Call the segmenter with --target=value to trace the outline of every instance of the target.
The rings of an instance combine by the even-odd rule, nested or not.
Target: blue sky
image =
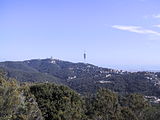
[[[13,60],[22,60],[40,58],[46,58],[52,56],[55,58],[75,62],[79,62],[83,61],[83,52],[86,51],[87,55],[87,62],[100,66],[120,69],[137,70],[160,70],[160,0],[0,0],[0,61]]]

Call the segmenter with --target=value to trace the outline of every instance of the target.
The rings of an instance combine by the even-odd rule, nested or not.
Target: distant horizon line
[[[0,60],[0,62],[20,62],[32,60],[41,60],[50,59],[63,61],[68,62],[75,63],[79,63],[90,64],[100,67],[107,68],[111,69],[120,70],[131,72],[138,72],[142,71],[155,72],[160,72],[160,65],[138,65],[140,64],[135,65],[131,65],[127,64],[129,65],[125,64],[127,65],[122,64],[124,65],[120,64],[122,65],[118,64],[111,64],[101,65],[103,64],[99,65],[94,63],[90,63],[82,61],[77,61],[79,62],[68,60],[64,60],[56,58],[54,58],[51,56],[52,57],[42,58],[34,58],[19,60]]]

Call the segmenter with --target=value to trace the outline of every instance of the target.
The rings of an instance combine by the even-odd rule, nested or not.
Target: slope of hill
[[[23,82],[52,82],[59,83],[60,79],[59,81],[59,78],[55,77],[55,76],[43,73],[40,72],[32,67],[31,67],[24,62],[14,62],[9,61],[5,62],[1,62],[0,64],[0,68],[3,69],[7,72],[7,76],[9,77],[16,78],[18,81]]]
[[[143,95],[149,96],[153,96],[160,97],[160,73],[148,72],[129,72],[120,70],[116,70],[105,68],[100,67],[89,64],[81,63],[73,63],[65,61],[63,61],[55,59],[36,59],[32,60],[29,60],[17,62],[2,62],[0,63],[0,67],[6,70],[8,74],[9,77],[13,77],[22,82],[54,82],[66,85],[70,87],[78,92],[83,94],[88,93],[94,93],[98,89],[102,87],[111,89],[112,90],[121,94],[138,93],[145,94]]]
[[[99,89],[95,95],[87,96],[82,96],[77,93],[66,86],[53,84],[54,83],[42,83],[20,84],[14,79],[8,78],[5,73],[5,72],[0,70],[0,92],[1,96],[0,97],[0,120],[53,120],[51,119],[58,120],[115,120],[159,120],[160,111],[159,113],[160,108],[158,104],[151,105],[142,95],[136,94],[132,94],[125,96],[121,96],[109,90],[105,89]]]

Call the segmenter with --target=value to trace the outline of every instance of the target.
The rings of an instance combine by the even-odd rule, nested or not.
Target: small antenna
[[[83,55],[84,59],[84,62],[86,62],[86,56],[87,58],[85,50]]]

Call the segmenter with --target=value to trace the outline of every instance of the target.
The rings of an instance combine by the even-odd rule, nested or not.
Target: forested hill
[[[116,70],[105,68],[99,67],[91,64],[83,63],[74,63],[60,60],[56,59],[36,59],[32,60],[20,61],[14,62],[10,61],[2,62],[0,63],[0,67],[6,71],[8,77],[16,78],[18,81],[23,82],[52,82],[66,85],[80,93],[84,94],[87,93],[94,93],[101,87],[110,89],[121,94],[136,93],[141,93],[147,96],[153,96],[160,97],[160,73],[148,72],[129,72],[120,70]]]
[[[7,78],[5,72],[0,71],[0,120],[159,120],[160,111],[160,106],[157,104],[151,105],[142,95],[136,94],[132,94],[125,96],[121,96],[109,90],[105,89],[99,89],[94,95],[88,96],[82,96],[77,93],[66,86],[58,85],[51,83],[45,83],[19,84],[15,79]]]

